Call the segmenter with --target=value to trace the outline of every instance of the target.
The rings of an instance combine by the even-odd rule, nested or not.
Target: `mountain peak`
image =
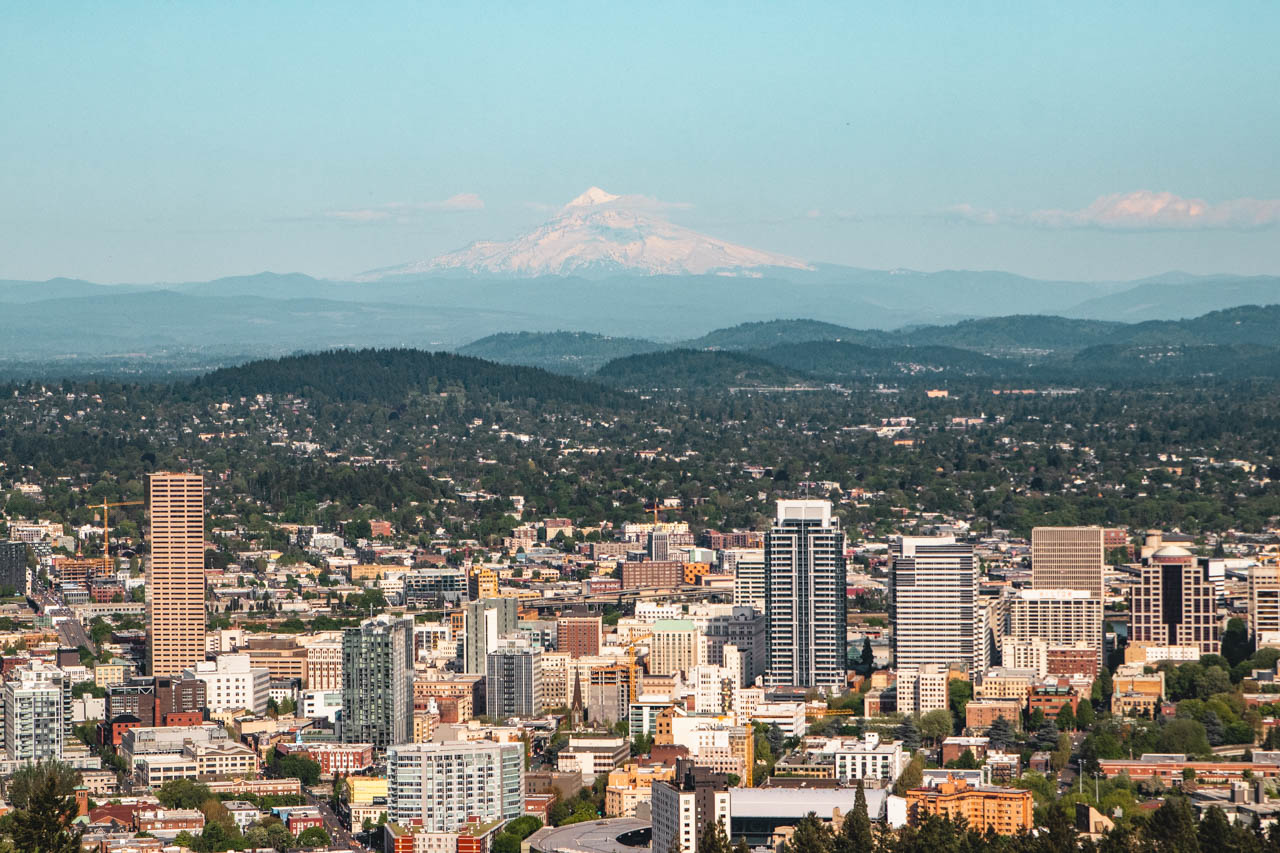
[[[596,186],[592,186],[571,201],[566,205],[566,209],[571,208],[586,207],[609,203],[620,198],[620,196],[609,193],[602,189]]]
[[[365,273],[356,279],[366,281],[402,276],[443,273],[528,277],[628,273],[646,275],[760,275],[759,270],[776,267],[811,270],[809,264],[795,258],[737,245],[670,222],[658,213],[659,205],[642,196],[618,196],[593,186],[563,207],[556,216],[539,227],[506,242],[481,241],[430,260]]]

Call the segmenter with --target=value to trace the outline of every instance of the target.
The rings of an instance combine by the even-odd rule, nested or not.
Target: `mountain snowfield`
[[[509,242],[481,241],[430,260],[363,273],[357,280],[370,281],[424,274],[451,272],[526,277],[622,272],[655,275],[749,274],[762,268],[813,269],[801,260],[733,244],[677,225],[656,214],[653,203],[641,197],[615,195],[593,186],[566,205],[551,221]]]

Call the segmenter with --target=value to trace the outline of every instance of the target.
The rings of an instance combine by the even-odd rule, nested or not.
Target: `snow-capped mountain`
[[[481,241],[427,261],[372,271],[357,278],[366,281],[418,274],[460,272],[524,277],[619,272],[659,275],[705,274],[710,273],[740,274],[767,267],[811,269],[807,263],[794,258],[739,246],[674,224],[657,214],[654,203],[639,197],[614,195],[593,186],[566,205],[553,220],[509,242]]]

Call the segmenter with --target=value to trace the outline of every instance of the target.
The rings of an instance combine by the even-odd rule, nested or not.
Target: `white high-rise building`
[[[429,832],[455,832],[474,816],[484,823],[517,818],[524,812],[523,746],[520,742],[500,744],[488,741],[469,742],[408,744],[390,747],[387,757],[387,777],[388,783],[387,816],[390,821],[407,826],[420,826]]]
[[[720,552],[721,572],[734,575],[734,605],[749,606],[764,614],[766,597],[764,551],[760,549],[727,549]]]
[[[846,682],[846,590],[845,535],[833,520],[831,502],[823,500],[779,500],[775,524],[765,536],[766,607],[770,652],[766,683],[770,686],[826,687],[843,690]]]
[[[267,668],[252,668],[250,655],[246,654],[221,654],[213,661],[202,661],[183,672],[183,678],[202,680],[206,686],[206,705],[211,712],[246,710],[259,714],[265,714],[268,705],[271,676]]]
[[[63,669],[36,661],[13,670],[3,685],[3,732],[5,753],[8,759],[19,761],[39,761],[43,759],[61,759],[64,746],[70,736],[72,721],[72,700],[69,679]]]
[[[986,666],[986,613],[979,600],[979,569],[970,545],[956,542],[953,536],[936,537],[897,537],[892,546],[893,565],[891,579],[892,607],[896,669],[912,665],[961,663],[974,675]]]
[[[1101,664],[1103,648],[1103,602],[1088,589],[1022,589],[1008,601],[1008,636],[1016,640],[1042,639],[1050,646],[1067,646],[1086,641],[1095,650]],[[1012,665],[1006,660],[1004,666]]]

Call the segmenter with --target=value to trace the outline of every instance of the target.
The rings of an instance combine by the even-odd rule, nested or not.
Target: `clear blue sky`
[[[1130,278],[1170,269],[1280,274],[1280,3],[689,3],[27,3],[6,7],[0,46],[0,278],[82,277],[102,281],[191,280],[270,269],[334,276],[425,258],[477,239],[510,238],[589,186],[684,204],[671,218],[719,237],[811,259],[878,268],[999,268],[1043,277]]]

